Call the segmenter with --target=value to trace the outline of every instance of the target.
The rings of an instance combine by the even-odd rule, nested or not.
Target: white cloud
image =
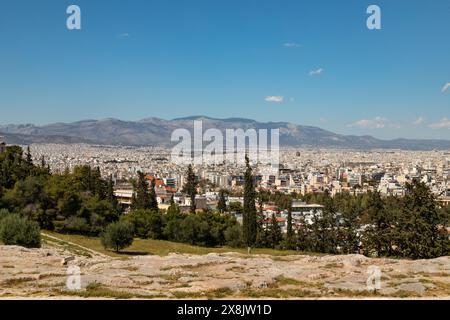
[[[417,126],[418,125],[422,124],[424,122],[424,118],[421,116],[417,118],[413,123],[413,124]]]
[[[450,119],[446,118],[448,117],[443,117],[439,122],[434,123],[430,125],[430,128],[435,129],[443,129],[447,128],[450,129]]]
[[[300,44],[295,43],[291,42],[286,42],[288,43],[284,43],[283,46],[285,47],[289,47],[291,48],[296,47],[300,47]]]
[[[320,69],[310,71],[309,74],[311,76],[317,75],[321,75],[323,71],[323,69],[322,68],[318,68]]]
[[[450,87],[450,82],[448,82],[443,86],[442,91],[443,93],[447,91]]]
[[[265,99],[266,102],[277,103],[282,103],[284,101],[284,97],[282,96],[266,96]]]
[[[126,38],[130,37],[130,34],[128,33],[120,33],[122,34],[118,34],[117,37],[118,38]]]
[[[375,129],[394,128],[400,128],[400,125],[393,123],[389,120],[386,118],[378,116],[373,119],[362,119],[348,125],[350,127],[357,127],[369,129]]]

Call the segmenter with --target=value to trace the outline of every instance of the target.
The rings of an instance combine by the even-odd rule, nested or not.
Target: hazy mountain
[[[195,116],[170,120],[166,120],[152,117],[136,121],[122,121],[117,119],[87,120],[71,123],[57,123],[41,126],[31,124],[5,125],[0,125],[0,136],[4,136],[8,143],[18,143],[23,144],[44,142],[55,143],[81,143],[79,142],[114,145],[130,145],[134,146],[145,145],[171,145],[170,138],[173,131],[178,128],[192,129],[194,120],[203,120],[203,131],[210,128],[217,128],[225,135],[225,129],[271,129],[280,128],[280,146],[285,147],[331,147],[369,149],[402,149],[417,150],[450,149],[450,140],[413,140],[405,139],[383,140],[368,136],[341,135],[316,127],[299,125],[286,122],[270,122],[264,123],[242,118],[216,119],[203,116]]]
[[[0,140],[4,140],[9,144],[23,145],[27,145],[35,143],[64,143],[68,144],[75,143],[84,143],[93,144],[94,142],[90,140],[77,137],[54,135],[27,134],[20,134],[0,132]]]

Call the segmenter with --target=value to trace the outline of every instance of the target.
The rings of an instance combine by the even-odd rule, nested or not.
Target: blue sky
[[[352,134],[368,134],[382,138],[450,138],[450,87],[445,86],[450,80],[450,0],[418,1],[311,0],[307,1],[259,0],[126,0],[38,0],[3,0],[0,9],[0,123],[32,123],[41,124],[113,117],[130,121],[153,116],[169,119],[192,115],[205,115],[213,117],[242,117],[265,121],[284,121],[317,126],[339,133]],[[368,30],[366,26],[366,9],[371,4],[379,4],[382,14],[382,30]],[[66,8],[71,4],[79,5],[82,13],[82,29],[69,31],[66,27]]]

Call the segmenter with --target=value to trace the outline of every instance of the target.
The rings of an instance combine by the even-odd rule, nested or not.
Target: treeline
[[[288,211],[287,220],[287,232],[282,235],[275,216],[265,218],[261,210],[255,214],[256,224],[256,239],[251,243],[252,247],[264,248],[265,247],[335,254],[363,254],[369,256],[403,257],[417,259],[450,255],[450,245],[448,229],[450,225],[450,207],[440,207],[430,189],[424,183],[415,182],[406,185],[406,195],[402,197],[382,197],[377,191],[355,196],[348,193],[342,193],[331,197],[328,192],[303,196],[289,195],[276,192],[260,191],[255,194],[255,202],[260,204],[270,201],[277,207],[280,212],[284,210]],[[291,203],[295,200],[324,205],[323,210],[317,210],[307,218],[306,216],[296,217],[293,222]],[[237,203],[232,203],[225,209],[231,211],[242,212],[242,206]]]
[[[190,214],[182,214],[177,204],[171,201],[170,207],[166,210],[159,210],[157,200],[155,189],[155,178],[148,184],[143,173],[139,171],[137,179],[133,181],[134,193],[131,203],[131,209],[129,213],[121,217],[120,222],[129,223],[132,227],[133,232],[136,237],[166,240],[204,246],[224,246],[229,242],[236,243],[235,239],[226,238],[230,233],[229,229],[237,226],[237,222],[235,218],[227,214],[216,212],[196,212],[195,200],[198,184],[195,178],[192,167],[188,166],[186,174],[186,183],[183,187],[183,191],[190,197]]]
[[[88,166],[78,166],[71,172],[67,171],[61,174],[51,174],[44,158],[39,165],[34,165],[29,150],[24,154],[23,150],[17,146],[8,146],[5,152],[0,155],[0,206],[3,210],[3,217],[7,212],[13,215],[17,215],[28,220],[37,222],[40,228],[60,232],[71,232],[92,235],[99,235],[108,224],[119,219],[121,211],[114,194],[112,179],[106,180],[102,179],[98,168],[94,169]]]
[[[112,180],[107,181],[101,178],[99,169],[93,169],[89,166],[78,166],[71,172],[67,171],[61,174],[51,174],[43,159],[41,165],[33,165],[29,151],[24,156],[20,147],[7,147],[6,152],[0,155],[1,168],[0,173],[0,207],[37,222],[42,229],[53,230],[59,232],[79,232],[85,234],[98,235],[106,225],[119,219],[120,209],[115,198]]]
[[[212,247],[219,246],[223,246],[227,244],[227,233],[230,233],[229,229],[237,225],[237,221],[233,217],[213,212],[206,213],[202,212],[187,215],[180,213],[178,206],[173,203],[165,213],[160,210],[140,209],[131,211],[130,213],[121,217],[120,221],[128,223],[132,225],[135,236],[144,239],[155,239],[186,243],[193,245],[207,246]]]
[[[297,245],[300,250],[330,253],[361,253],[368,256],[385,256],[418,259],[431,258],[448,255],[450,251],[450,243],[448,230],[450,213],[450,208],[440,208],[437,204],[435,197],[425,184],[417,182],[406,185],[406,195],[402,197],[390,197],[384,198],[377,192],[356,196],[345,194],[338,195],[333,198],[326,195],[321,197],[324,208],[322,215],[313,215],[311,223],[302,223],[296,231]]]
[[[415,259],[432,258],[450,254],[450,242],[448,230],[450,223],[450,207],[440,208],[432,191],[423,183],[416,181],[406,185],[406,195],[402,197],[381,197],[380,193],[374,192],[356,196],[346,193],[339,194],[333,197],[327,192],[320,194],[301,197],[295,194],[289,195],[264,191],[256,193],[252,183],[251,168],[247,160],[247,166],[244,185],[243,232],[244,241],[248,247],[268,247],[334,254],[345,253],[345,254],[358,253],[370,256],[381,256],[402,257]],[[267,201],[273,202],[280,210],[288,210],[286,235],[281,236],[275,215],[268,221],[264,218],[261,207]],[[324,205],[323,210],[316,211],[308,217],[301,215],[294,225],[291,206],[294,199]],[[256,211],[254,204],[260,203],[260,212]]]
[[[0,154],[0,205],[1,211],[0,224],[8,227],[0,228],[0,237],[4,243],[25,245],[31,247],[39,246],[40,241],[26,241],[18,240],[20,234],[27,234],[27,230],[34,230],[33,234],[39,236],[35,230],[43,229],[63,233],[100,236],[112,223],[131,224],[132,236],[142,238],[161,239],[205,246],[226,246],[226,230],[238,224],[232,216],[216,213],[199,213],[191,215],[181,214],[177,205],[173,203],[167,211],[159,210],[154,189],[154,181],[149,185],[143,173],[139,173],[138,178],[133,182],[135,194],[132,200],[131,211],[125,216],[115,197],[112,179],[102,179],[99,169],[88,166],[77,166],[71,172],[67,170],[61,174],[51,174],[44,158],[39,165],[34,165],[29,150],[24,154],[22,148],[15,146],[8,146],[5,153]],[[17,240],[8,240],[13,232],[17,233]],[[190,190],[193,194],[191,199],[195,199],[195,184]],[[18,229],[10,228],[11,224],[23,226]],[[116,228],[115,232],[127,231],[126,228]],[[195,212],[195,202],[190,208]],[[5,235],[1,236],[3,228]]]

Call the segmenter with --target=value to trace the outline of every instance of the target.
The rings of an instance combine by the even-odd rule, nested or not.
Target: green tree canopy
[[[108,225],[105,230],[101,237],[101,241],[105,249],[113,249],[117,252],[132,245],[133,241],[133,227],[130,223],[126,222],[116,222]]]

